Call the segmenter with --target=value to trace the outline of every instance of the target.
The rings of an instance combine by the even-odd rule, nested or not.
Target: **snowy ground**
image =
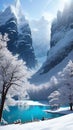
[[[42,102],[29,100],[25,100],[23,101],[16,101],[16,105],[21,105],[26,106],[24,105],[28,106],[31,105],[34,106],[38,106],[36,105],[40,106],[43,106],[48,105],[47,102],[42,101],[44,102]]]
[[[44,110],[45,112],[50,113],[56,113],[65,114],[69,114],[73,112],[69,110],[71,109],[68,107],[62,107],[57,110],[51,111],[53,110]]]
[[[34,122],[32,123],[20,124],[16,124],[5,126],[0,126],[0,130],[9,130],[7,129],[11,130],[15,130],[13,129],[18,130],[73,130],[73,114],[68,114],[70,115],[65,115],[65,116],[53,119],[45,121]]]

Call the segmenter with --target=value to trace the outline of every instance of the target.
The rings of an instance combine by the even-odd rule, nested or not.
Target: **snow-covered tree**
[[[12,89],[13,91],[12,93],[14,94],[14,91],[18,92],[22,91],[21,90],[23,91],[24,87],[24,83],[26,79],[27,75],[27,69],[25,65],[22,60],[18,60],[18,57],[17,56],[13,56],[8,50],[6,46],[6,43],[8,39],[6,34],[5,36],[0,35],[0,122],[1,120],[2,114],[4,106],[5,100],[7,97],[8,92]]]
[[[50,104],[51,108],[55,110],[56,109],[60,107],[59,97],[60,95],[59,91],[56,91],[56,89],[53,93],[52,92],[48,98],[49,100],[49,106]]]
[[[61,82],[57,85],[59,86],[58,90],[57,90],[52,93],[51,94],[49,97],[50,101],[50,105],[55,105],[55,104],[60,106],[63,105],[69,105],[70,106],[70,110],[73,110],[72,106],[73,108],[73,62],[71,61],[70,60],[68,64],[59,75],[59,82]]]

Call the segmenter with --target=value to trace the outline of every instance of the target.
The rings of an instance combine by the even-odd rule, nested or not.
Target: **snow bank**
[[[69,114],[73,112],[72,110],[71,112],[69,107],[62,107],[57,110],[44,110],[45,112],[50,113],[56,113],[65,114]]]
[[[42,103],[38,101],[26,100],[24,101],[18,101],[17,100],[16,105],[28,106],[32,105],[33,106],[38,106],[36,105],[41,106],[45,106],[49,104]]]
[[[18,130],[73,130],[73,114],[70,114],[68,115],[54,119],[46,121],[43,121],[30,123],[19,125],[21,124],[15,125],[16,124],[6,126],[2,126],[1,125],[0,130],[9,130],[7,129],[11,130],[15,130],[13,129]]]

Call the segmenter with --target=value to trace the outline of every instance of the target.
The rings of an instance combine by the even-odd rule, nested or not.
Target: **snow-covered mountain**
[[[37,84],[42,83],[44,83],[46,80],[46,82],[49,81],[49,80],[52,76],[57,74],[57,72],[61,71],[67,64],[70,59],[73,60],[73,1],[72,3],[64,8],[63,12],[58,11],[57,16],[57,18],[53,21],[51,29],[51,34],[50,47],[50,51],[49,49],[46,61],[40,69],[34,76],[33,74],[32,81],[32,82],[39,83]]]
[[[14,54],[18,54],[19,56],[19,58],[21,58],[25,61],[27,66],[31,68],[34,67],[35,67],[36,61],[36,60],[33,47],[32,44],[32,37],[30,28],[27,20],[26,20],[24,15],[23,14],[20,3],[19,2],[18,0],[15,6],[12,5],[8,7],[2,12],[0,14],[0,32],[3,34],[8,33],[8,34],[10,41],[8,43],[8,49]]]
[[[32,84],[32,88],[30,85],[28,92],[28,96],[29,94],[30,99],[35,100],[47,100],[49,95],[54,91],[57,89],[58,89],[56,85],[58,82],[57,78],[58,79],[59,79],[59,75],[67,65],[71,59],[73,62],[73,49],[66,58],[65,56],[65,59],[57,65],[47,73],[41,74],[40,75],[41,70],[34,74],[30,80],[31,83],[35,85],[33,86]]]

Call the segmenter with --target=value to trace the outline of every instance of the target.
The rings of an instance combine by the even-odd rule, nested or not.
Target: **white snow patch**
[[[24,100],[26,101],[16,101],[16,105],[20,105],[25,106],[25,105],[30,106],[30,105],[35,106],[46,106],[47,104],[36,101],[28,100]]]
[[[69,114],[73,112],[73,111],[70,111],[69,107],[62,107],[56,110],[44,110],[45,112],[50,113],[56,113],[65,114]]]

